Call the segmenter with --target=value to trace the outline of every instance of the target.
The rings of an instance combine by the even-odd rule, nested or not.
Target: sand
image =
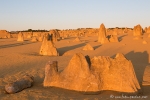
[[[134,40],[133,37],[134,39],[132,32],[128,32],[130,33],[124,33],[117,36],[120,38],[118,38],[120,42],[112,43],[108,43],[101,45],[101,44],[97,42],[97,36],[81,37],[80,38],[81,42],[76,42],[72,41],[77,37],[72,37],[66,38],[63,40],[56,42],[55,45],[59,52],[60,56],[53,57],[47,56],[43,56],[39,55],[39,52],[42,42],[31,42],[28,38],[27,40],[26,38],[24,42],[18,42],[16,38],[4,39],[0,39],[0,100],[36,100],[98,100],[115,99],[113,98],[120,99],[128,99],[132,97],[130,96],[135,96],[137,95],[141,97],[139,98],[145,97],[144,100],[149,100],[150,98],[150,86],[142,86],[143,75],[145,67],[150,65],[149,55],[150,53],[150,39],[148,38],[148,34],[144,34],[143,39],[139,40]],[[83,93],[52,87],[43,87],[44,73],[45,65],[48,61],[52,61],[56,60],[58,61],[59,71],[62,71],[68,64],[74,53],[77,53],[80,52],[91,57],[98,56],[108,56],[113,57],[118,53],[123,53],[127,59],[132,61],[137,78],[140,84],[142,89],[139,94],[129,94],[121,93],[113,91],[103,91],[99,93],[95,93],[91,94]],[[34,82],[33,87],[24,90],[15,94],[8,94],[4,91],[4,87],[7,83],[15,81],[18,78],[20,78],[27,74],[29,74],[34,76]],[[82,49],[88,42],[95,50],[91,51],[83,51]],[[143,41],[147,41],[147,44],[143,44]],[[139,99],[136,97],[134,97],[134,99]]]

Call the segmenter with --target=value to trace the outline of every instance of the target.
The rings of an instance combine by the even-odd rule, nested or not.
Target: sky
[[[0,0],[0,30],[16,31],[23,30],[33,29],[34,30],[43,29],[47,30],[54,29],[67,29],[88,28],[99,28],[100,24],[103,22],[106,28],[121,27],[129,27],[131,28],[138,24],[140,24],[143,28],[147,26],[150,26],[150,0]]]

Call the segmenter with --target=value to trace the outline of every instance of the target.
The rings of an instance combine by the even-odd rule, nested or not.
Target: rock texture
[[[43,40],[43,36],[39,36],[41,37],[38,37],[38,41],[42,42]]]
[[[84,51],[89,50],[94,50],[94,49],[90,44],[86,44],[83,48],[83,50],[86,50]]]
[[[140,87],[135,74],[132,63],[125,58],[123,54],[118,53],[114,59],[113,59],[109,57],[102,57],[104,56],[94,57],[91,61],[91,69],[98,74],[99,74],[101,80],[102,80],[101,82],[102,90],[111,90],[123,92],[136,92],[139,88],[140,90]]]
[[[127,33],[128,32],[128,28],[126,27],[123,31],[123,33]]]
[[[132,39],[136,40],[143,39],[142,34],[143,36],[143,30],[141,26],[142,25],[137,24],[139,25],[134,26],[133,30],[133,34],[134,38]]]
[[[109,39],[109,42],[119,42],[117,35],[111,35]]]
[[[24,41],[24,38],[22,32],[19,32],[17,41]]]
[[[147,27],[145,27],[144,30],[145,33],[147,33]]]
[[[32,38],[33,34],[33,32],[28,32],[27,34],[27,38]]]
[[[98,35],[98,42],[100,42],[102,44],[109,42],[107,38],[106,37],[106,29],[103,23],[102,25],[101,23]]]
[[[150,33],[150,26],[146,29],[146,33]]]
[[[134,36],[142,36],[143,35],[143,31],[141,25],[138,24],[137,26],[134,26],[133,33]]]
[[[116,29],[113,29],[113,34],[111,35],[118,35],[118,28],[114,28]]]
[[[27,76],[22,77],[24,78],[19,79],[16,81],[12,83],[7,84],[5,87],[5,91],[8,93],[16,93],[23,90],[24,89],[31,87],[33,84],[33,78],[34,80],[33,76],[25,75]]]
[[[38,41],[37,37],[33,36],[31,40],[33,42],[34,42]]]
[[[82,54],[80,53],[78,53],[74,55],[70,61],[68,66],[61,72],[59,74],[58,69],[57,61],[48,62],[46,65],[45,69],[45,73],[44,86],[51,86],[63,88],[71,90],[86,92],[94,92],[106,90],[110,90],[122,92],[127,92],[132,93],[137,92],[140,87],[135,74],[132,63],[125,58],[123,54],[118,53],[114,59],[113,59],[109,57],[101,56],[92,58],[90,61]]]
[[[47,40],[46,34],[45,36],[40,49],[40,53],[38,54],[42,55],[55,56],[59,56],[59,53],[58,53],[56,48],[53,42],[49,40]]]
[[[47,33],[46,32],[43,36],[42,42],[43,41],[47,41],[51,40],[52,42],[52,37]]]
[[[147,66],[145,69],[143,77],[143,81],[142,85],[150,85],[150,66]]]
[[[75,38],[74,42],[81,42],[81,41],[78,36],[77,38]]]
[[[150,38],[150,26],[149,26],[146,31],[146,33],[148,33],[149,34],[148,37]]]
[[[11,33],[9,33],[5,30],[0,30],[0,38],[9,38],[9,36],[7,36]]]
[[[12,38],[12,35],[9,33],[7,33],[7,38]]]
[[[56,42],[60,39],[60,35],[58,31],[56,30],[50,30],[49,32],[52,38],[53,43],[54,42]]]

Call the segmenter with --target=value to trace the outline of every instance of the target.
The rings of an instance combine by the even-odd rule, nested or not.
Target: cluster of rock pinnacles
[[[113,34],[108,37],[106,35],[106,29],[103,23],[100,25],[100,27],[98,35],[98,42],[100,42],[102,44],[110,42],[119,42],[118,39],[117,34],[118,36],[117,29],[115,29]]]
[[[109,90],[121,92],[134,93],[138,92],[140,88],[140,86],[136,77],[133,66],[131,62],[132,61],[127,60],[123,54],[119,53],[114,57],[116,58],[111,58],[107,56],[101,56],[90,58],[89,56],[85,56],[81,53],[76,53],[72,58],[69,63],[67,67],[61,72],[58,71],[58,62],[56,61],[50,61],[46,64],[45,69],[45,76],[44,81],[43,83],[44,87],[56,87],[83,92],[97,92],[105,90]],[[15,93],[23,90],[24,89],[31,87],[33,84],[34,80],[33,76],[31,76],[27,75],[23,77],[12,83],[7,84],[5,87],[6,92],[9,93]],[[144,73],[143,80],[143,85],[149,85],[150,83],[149,77],[150,67],[148,66],[147,66]]]
[[[56,61],[52,61],[48,62],[45,68],[45,73],[44,86],[46,86],[57,87],[66,89],[71,90],[86,92],[94,92],[106,90],[110,90],[122,92],[127,92],[132,93],[137,92],[140,88],[140,86],[136,77],[133,66],[131,62],[125,58],[123,54],[118,53],[114,59],[109,57],[100,56],[96,57],[90,59],[90,63],[83,54],[79,53],[78,53],[73,56],[68,65],[62,72],[58,72],[58,62]],[[115,29],[113,34],[108,37],[106,35],[106,29],[103,23],[102,25],[101,23],[98,36],[98,41],[102,44],[110,42],[119,42],[117,37],[118,33],[117,34],[117,29]],[[142,35],[142,29],[140,25],[136,25],[134,29],[134,34],[133,34],[136,38],[140,38]],[[83,49],[84,50],[95,50],[89,45],[91,44],[87,44]],[[143,85],[145,84],[149,84],[148,81],[147,75],[149,76],[149,74],[145,74],[146,78],[144,76],[144,80]],[[75,40],[75,41],[79,41],[79,40],[78,36]]]
[[[79,53],[78,53],[73,56],[68,65],[62,72],[58,72],[58,62],[56,61],[50,61],[46,64],[45,71],[44,86],[47,87],[47,86],[54,87],[64,88],[65,89],[78,91],[85,92],[96,92],[106,90],[112,90],[122,92],[127,92],[132,93],[137,92],[140,87],[136,77],[132,63],[124,57],[124,55],[120,53],[118,53],[114,59],[106,56],[101,56],[95,57],[90,59],[90,62],[83,54]]]
[[[8,31],[4,30],[0,30],[0,38],[12,38],[12,36]]]
[[[135,74],[133,66],[131,61],[127,60],[123,54],[119,53],[117,54],[115,58],[111,58],[107,56],[100,56],[91,58],[80,53],[76,53],[72,58],[69,63],[67,67],[61,72],[58,71],[58,62],[56,61],[50,61],[46,64],[45,69],[45,76],[44,81],[43,83],[44,87],[57,87],[72,90],[84,92],[96,92],[106,90],[111,90],[121,92],[135,93],[136,92],[140,89],[140,86]],[[56,42],[60,39],[60,34],[55,30],[50,30],[50,32],[49,33],[45,33],[43,36],[39,36],[39,38],[33,37],[32,33],[28,34],[27,38],[32,38],[31,42],[32,41],[42,41],[42,43],[39,54],[41,55],[58,56],[59,56],[57,49],[54,44]],[[21,79],[20,79],[13,83],[9,84],[5,86],[5,90],[9,93],[15,93],[20,91],[33,85],[33,77],[31,76],[26,76]],[[98,41],[102,44],[110,42],[119,42],[118,39],[117,35],[118,35],[117,29],[114,29],[114,32],[108,37],[106,34],[106,29],[104,25],[105,24],[101,24],[99,30],[98,37]],[[143,32],[143,28],[139,25],[138,25],[134,27],[133,32],[134,39],[137,39],[142,38]],[[143,85],[149,85],[150,83],[150,76],[149,71],[150,73],[150,67],[146,67],[143,78]],[[82,50],[94,50],[94,48],[89,44],[85,45]],[[18,35],[18,40],[16,41],[24,41],[24,37],[21,31]],[[78,36],[77,37],[74,41],[76,42],[80,42],[80,40]],[[150,32],[150,27],[145,29],[145,32]],[[128,30],[126,29],[123,31],[125,32]],[[64,40],[64,36],[63,34],[63,38]]]

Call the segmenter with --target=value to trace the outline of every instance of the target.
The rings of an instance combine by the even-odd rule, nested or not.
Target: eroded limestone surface
[[[95,57],[90,59],[90,63],[83,54],[79,53],[78,53],[73,56],[68,65],[62,72],[58,72],[58,66],[57,61],[51,61],[47,63],[45,69],[45,73],[44,86],[46,87],[48,86],[53,87],[58,87],[71,90],[87,92],[95,92],[105,90],[110,90],[122,92],[127,92],[132,93],[137,92],[140,87],[135,74],[133,66],[131,62],[125,58],[123,54],[118,53],[115,58],[111,58],[106,56],[101,56]]]

